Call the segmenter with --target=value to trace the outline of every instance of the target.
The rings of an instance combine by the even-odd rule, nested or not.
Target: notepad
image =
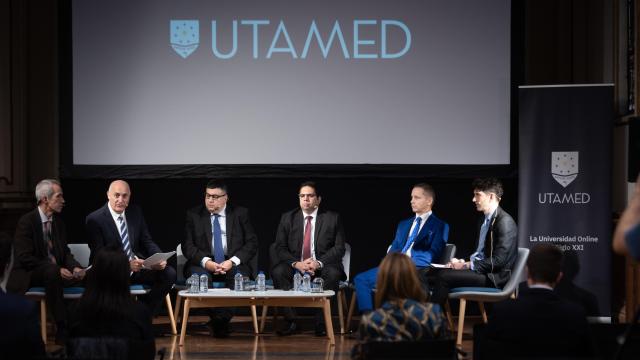
[[[172,252],[162,253],[156,253],[144,260],[143,265],[144,268],[148,268],[152,266],[156,265],[162,262],[163,261],[165,261],[176,253],[176,251],[170,251]]]

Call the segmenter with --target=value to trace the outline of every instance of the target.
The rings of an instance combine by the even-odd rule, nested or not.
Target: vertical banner
[[[610,193],[611,175],[611,143],[613,120],[613,84],[597,85],[535,86],[522,86],[519,90],[519,244],[523,247],[531,247],[539,243],[552,243],[558,245],[565,253],[564,277],[556,289],[560,295],[584,306],[588,316],[611,317],[611,238],[612,234]]]

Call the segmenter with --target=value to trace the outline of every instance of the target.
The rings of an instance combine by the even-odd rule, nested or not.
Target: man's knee
[[[293,276],[291,267],[283,263],[282,263],[275,266],[272,270],[271,276],[274,281],[275,285],[279,287],[283,287],[283,282],[291,281],[290,280]]]

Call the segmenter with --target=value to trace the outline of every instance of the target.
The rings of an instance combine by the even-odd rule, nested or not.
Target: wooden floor
[[[307,360],[334,359],[350,359],[351,348],[358,342],[352,336],[339,334],[336,328],[336,346],[330,346],[328,338],[324,337],[315,337],[313,331],[313,318],[303,319],[299,322],[300,326],[300,334],[284,337],[276,336],[271,321],[267,322],[264,333],[254,337],[250,316],[235,316],[232,321],[233,332],[229,338],[219,339],[211,337],[205,324],[208,318],[203,316],[191,317],[184,346],[178,346],[179,336],[171,336],[167,318],[162,316],[154,319],[154,327],[165,332],[165,336],[156,337],[156,346],[158,350],[165,348],[165,359],[175,360],[212,359],[268,359],[303,359]],[[472,342],[471,338],[472,326],[482,320],[478,318],[467,317],[465,324],[465,338],[462,349],[469,354],[466,358],[471,359]],[[47,345],[47,351],[57,350],[51,338]],[[333,323],[337,324],[337,316]],[[358,322],[354,320],[354,327]]]

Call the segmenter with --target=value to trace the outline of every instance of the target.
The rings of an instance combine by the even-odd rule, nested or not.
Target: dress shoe
[[[287,323],[288,325],[283,329],[277,331],[277,335],[282,336],[288,336],[294,334],[298,332],[297,327],[297,325],[295,321],[288,321]]]
[[[217,319],[211,320],[206,324],[209,329],[210,335],[217,338],[225,338],[229,337],[232,331],[231,325],[230,325],[229,321]]]
[[[315,328],[315,336],[320,337],[322,337],[327,335],[325,323],[316,323]]]

